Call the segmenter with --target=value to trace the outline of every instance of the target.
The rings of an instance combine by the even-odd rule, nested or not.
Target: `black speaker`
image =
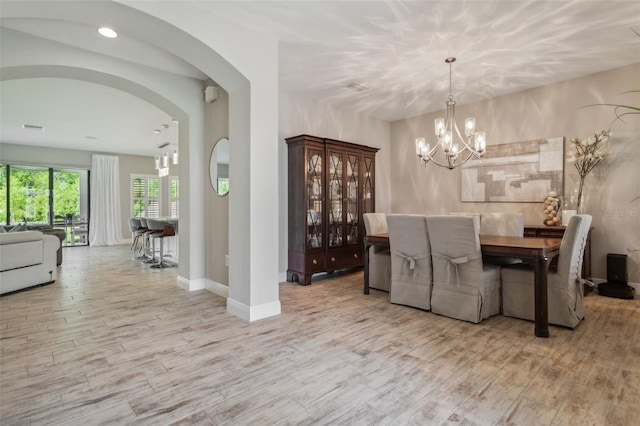
[[[617,282],[626,283],[628,282],[627,269],[627,255],[621,254],[613,254],[609,253],[611,254],[607,254],[607,280],[610,282]]]
[[[633,299],[634,297],[635,289],[627,285],[627,255],[619,254],[607,254],[607,278],[608,282],[604,283],[598,285],[598,293],[603,296],[624,299]]]

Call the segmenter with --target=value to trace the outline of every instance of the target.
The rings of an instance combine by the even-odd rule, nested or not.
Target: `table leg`
[[[542,258],[536,258],[534,265],[534,282],[535,304],[535,336],[544,338],[549,337],[548,318],[548,291],[547,287],[548,275],[548,269],[551,262],[551,258],[544,257]]]
[[[364,247],[364,295],[369,294],[369,248],[371,245],[365,242]]]

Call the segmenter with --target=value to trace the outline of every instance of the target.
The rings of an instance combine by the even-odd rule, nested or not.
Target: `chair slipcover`
[[[592,218],[588,215],[576,215],[571,218],[563,236],[558,261],[557,270],[548,272],[548,315],[549,323],[574,328],[584,317],[583,294],[583,281],[581,274],[583,254]],[[523,266],[517,267],[505,267],[501,271],[503,291],[503,314],[507,316],[530,320],[534,320],[535,316],[534,303],[534,274],[532,268]]]
[[[374,244],[369,247],[369,288],[380,289],[378,290],[390,291],[391,273],[391,260],[389,247],[385,244]],[[385,213],[364,213],[363,218],[365,226],[366,235],[384,233],[388,232],[387,222]]]
[[[479,323],[481,320],[500,313],[500,268],[492,265],[483,265],[479,240],[478,223],[473,217],[449,215],[450,216],[431,216],[427,218],[427,223],[433,263],[433,285],[431,301],[431,310],[435,313],[462,320]]]
[[[427,230],[426,215],[408,215],[394,214],[387,217],[389,232],[389,239],[391,251],[391,280],[390,303],[401,304],[427,310],[431,309],[431,297],[432,277],[431,254]]]

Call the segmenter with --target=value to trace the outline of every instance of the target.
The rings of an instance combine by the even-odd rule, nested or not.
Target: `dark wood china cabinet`
[[[287,280],[306,285],[310,284],[312,275],[321,272],[332,272],[336,270],[362,266],[364,226],[362,218],[363,213],[375,211],[375,156],[378,149],[337,140],[305,135],[285,139],[288,146],[288,261]]]

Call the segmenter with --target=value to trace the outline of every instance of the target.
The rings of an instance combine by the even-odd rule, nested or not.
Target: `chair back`
[[[474,218],[477,227],[480,228],[480,224],[482,219],[483,214],[478,212],[450,212],[449,215],[456,216],[468,216]]]
[[[364,213],[363,216],[366,234],[369,235],[373,234],[386,233],[388,232],[387,217],[385,213]]]
[[[524,226],[525,218],[523,213],[483,213],[481,218],[480,227],[480,235],[513,236],[522,237],[524,234]]]
[[[581,274],[583,255],[589,230],[592,220],[591,215],[576,215],[571,218],[563,236],[558,259],[558,266],[557,271],[558,275],[562,280],[566,277],[570,283],[575,283],[577,278],[581,278]]]
[[[174,226],[168,223],[151,219],[147,219],[147,225],[150,231],[154,231],[151,237],[162,236],[162,237],[169,236],[175,236],[175,230]]]
[[[149,230],[156,231],[163,231],[164,229],[165,223],[151,219],[147,219],[146,222],[147,222],[147,226]]]
[[[450,284],[456,286],[464,285],[475,287],[479,286],[479,275],[483,270],[481,251],[477,221],[474,217],[451,215],[447,216],[431,216],[427,218],[427,224],[432,254],[434,283]]]
[[[137,231],[138,227],[138,226],[133,218],[129,218],[130,232],[134,233],[135,232]]]
[[[427,218],[423,215],[392,214],[387,216],[387,220],[391,257],[391,285],[390,298],[391,302],[429,310],[431,305],[431,290],[432,276],[431,251],[427,229]]]

